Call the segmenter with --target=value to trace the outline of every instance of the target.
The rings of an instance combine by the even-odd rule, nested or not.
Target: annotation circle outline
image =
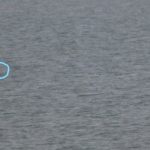
[[[2,80],[8,77],[10,72],[10,68],[8,64],[4,62],[1,62],[0,60],[0,65],[3,65],[6,69],[7,67],[7,70],[5,74],[6,75],[0,76],[0,80]]]

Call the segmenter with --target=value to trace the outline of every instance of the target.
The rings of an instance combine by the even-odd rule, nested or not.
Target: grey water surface
[[[10,76],[4,80],[0,80],[0,150],[150,150],[150,0],[0,0],[0,61],[5,61],[10,65],[11,69]]]

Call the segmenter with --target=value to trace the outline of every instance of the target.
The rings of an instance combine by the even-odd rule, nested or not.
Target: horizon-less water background
[[[0,60],[8,63],[11,67],[11,72],[9,78],[0,81],[0,150],[150,150],[150,0],[56,0],[0,0]]]

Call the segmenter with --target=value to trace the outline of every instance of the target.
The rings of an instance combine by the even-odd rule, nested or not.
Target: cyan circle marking
[[[8,69],[7,70],[5,74],[6,75],[0,76],[0,80],[2,80],[8,77],[10,72],[10,68],[9,65],[4,62],[0,62],[0,65],[6,66],[4,67]]]

